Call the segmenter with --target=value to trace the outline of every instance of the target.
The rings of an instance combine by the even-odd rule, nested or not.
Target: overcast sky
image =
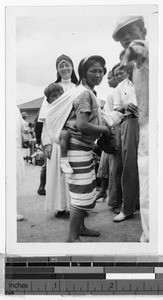
[[[45,87],[56,79],[56,69],[55,64],[57,57],[64,53],[72,58],[76,70],[81,59],[87,56],[97,54],[101,55],[105,58],[108,72],[119,60],[119,54],[122,49],[120,43],[113,40],[112,36],[118,17],[126,15],[141,15],[143,13],[148,27],[148,20],[149,6],[143,6],[144,10],[138,5],[133,7],[128,6],[124,7],[118,6],[61,6],[45,7],[9,8],[7,16],[7,24],[10,24],[11,17],[15,15],[15,45],[16,65],[16,101],[18,104],[32,100],[43,96],[43,92]],[[103,84],[107,85],[105,76]]]

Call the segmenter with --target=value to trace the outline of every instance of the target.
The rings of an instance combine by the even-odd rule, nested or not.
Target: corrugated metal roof
[[[20,104],[18,105],[19,109],[38,109],[40,108],[43,101],[44,97],[40,97],[42,98],[37,98],[37,99],[26,102],[22,104]]]

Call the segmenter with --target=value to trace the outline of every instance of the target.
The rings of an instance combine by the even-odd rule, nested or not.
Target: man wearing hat
[[[22,117],[25,121],[27,117],[27,113],[26,112],[22,112]]]
[[[27,129],[25,130],[29,130],[29,123],[26,121],[27,117],[27,113],[26,112],[22,112],[21,115],[22,115],[24,127]]]
[[[118,22],[112,36],[115,41],[119,41],[124,49],[126,49],[124,56],[121,63],[123,67],[127,65],[129,61],[133,60],[135,63],[135,67],[133,73],[133,82],[136,94],[139,112],[139,123],[140,127],[139,136],[138,163],[139,171],[140,193],[140,209],[142,226],[143,232],[140,241],[143,242],[149,242],[149,169],[148,171],[149,159],[148,134],[149,134],[148,127],[149,129],[149,67],[148,48],[148,44],[145,40],[147,30],[144,26],[144,18],[141,16],[130,16],[121,18]],[[132,112],[133,108],[130,104],[127,109]]]
[[[23,149],[22,147],[23,156],[27,164],[29,163],[27,162],[31,160],[30,155],[30,153],[29,142],[23,142]],[[23,128],[28,137],[30,138],[30,133],[29,135],[30,131],[29,124],[26,120],[27,118],[27,114],[26,112],[22,112],[21,114],[23,121],[22,119],[23,123]]]
[[[27,117],[27,113],[26,112],[22,112],[21,114],[23,119],[24,128],[28,131],[29,131],[29,123],[26,121]]]

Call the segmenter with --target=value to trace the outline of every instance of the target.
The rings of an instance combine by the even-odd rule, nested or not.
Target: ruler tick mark
[[[155,278],[142,278],[143,280],[134,281],[130,278],[123,283],[120,279],[114,280],[106,280],[102,274],[105,274],[105,269],[101,269],[101,273],[103,279],[100,283],[100,278],[98,274],[94,274],[94,268],[98,266],[102,266],[100,262],[96,259],[95,264],[91,259],[81,260],[81,261],[73,259],[73,262],[60,258],[54,257],[53,260],[48,258],[51,264],[46,263],[46,259],[41,260],[25,258],[21,260],[16,259],[6,260],[6,281],[5,294],[13,294],[17,293],[26,295],[27,294],[36,294],[44,292],[44,294],[54,293],[61,294],[70,294],[77,293],[84,294],[88,292],[88,294],[111,294],[115,295],[119,294],[131,293],[135,295],[144,294],[148,295],[153,294],[160,295],[163,291],[163,279],[159,273],[159,275],[155,274]],[[135,267],[135,274],[144,272],[141,267],[143,263],[148,274],[154,273],[155,269],[151,267],[156,265],[156,262],[139,262]],[[76,275],[74,274],[72,266],[77,267],[76,269],[80,269],[80,267],[92,267],[92,271],[88,275],[84,274],[84,279],[82,271],[78,279],[83,278],[84,282],[79,280],[76,281]],[[62,272],[54,278],[55,268],[56,267],[69,266],[72,274]],[[114,263],[116,270],[112,270],[114,274],[121,270],[119,268],[125,266],[127,267],[131,265],[117,263],[118,268]],[[112,267],[110,261],[105,260],[103,264],[107,265],[107,268]],[[92,279],[98,279],[97,282]],[[127,273],[126,269],[124,273]],[[55,278],[57,280],[51,280]],[[134,275],[134,270],[132,272]]]

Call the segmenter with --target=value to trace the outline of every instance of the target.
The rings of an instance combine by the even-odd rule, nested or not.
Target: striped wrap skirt
[[[74,209],[89,210],[95,207],[96,186],[95,169],[94,165],[92,148],[89,143],[77,137],[71,137],[68,153],[69,163],[73,169],[74,173],[70,174],[66,174],[67,179],[69,187],[71,205]]]

